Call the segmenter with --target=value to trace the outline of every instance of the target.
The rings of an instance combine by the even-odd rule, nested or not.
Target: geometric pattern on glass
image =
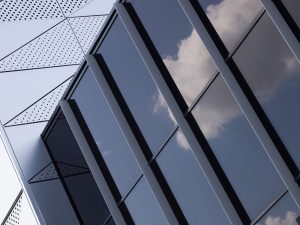
[[[59,177],[58,174],[55,168],[53,163],[51,163],[49,164],[37,174],[32,177],[28,182],[30,183],[34,183],[51,180],[60,178]],[[61,174],[63,178],[66,177],[78,175],[88,173],[91,171],[87,168],[85,168],[80,166],[74,165],[67,163],[57,162],[57,165]]]
[[[43,19],[64,18],[63,14],[59,7],[56,0],[43,0],[42,2],[38,2],[35,0],[5,0],[0,3],[0,22],[9,22],[29,20]]]
[[[67,20],[64,20],[43,34],[34,39],[25,45],[9,55],[3,58],[0,62],[0,71],[5,71],[38,68],[58,66],[74,64],[80,64],[82,60],[84,55],[78,42]]]
[[[2,225],[19,225],[20,223],[20,218],[22,203],[22,193],[19,197],[19,198],[16,202],[14,207],[10,213],[11,214],[7,217],[6,221],[3,221]]]
[[[106,16],[90,16],[86,17],[68,18],[69,21],[75,33],[75,34],[79,41],[85,53],[87,53],[87,52],[89,48],[92,44],[100,30],[106,18]]]
[[[31,105],[5,124],[6,128],[8,126],[13,126],[23,124],[46,121],[49,120],[58,103],[61,99],[65,92],[72,79],[73,76],[72,76],[55,88]]]
[[[58,0],[58,2],[62,10],[65,15],[68,15],[74,12],[78,9],[82,7],[90,1],[91,0]]]

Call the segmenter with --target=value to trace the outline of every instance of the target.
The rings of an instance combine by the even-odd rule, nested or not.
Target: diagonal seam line
[[[33,68],[19,69],[14,70],[0,71],[0,75],[2,73],[17,72],[24,71],[33,70],[44,69],[55,68],[59,67],[74,66],[78,66],[81,64],[76,63],[78,64],[70,64],[64,65],[64,64],[53,66],[37,67]]]
[[[90,3],[95,1],[96,0],[92,0],[88,2],[84,5],[80,7],[70,14],[69,15],[69,16],[77,12],[86,6],[90,4]]]
[[[40,123],[48,122],[50,120],[39,120],[41,121],[27,122],[16,124],[10,125],[6,125],[3,127],[8,128],[18,126],[29,125],[33,124]]]
[[[56,161],[57,164],[64,164],[70,166],[76,167],[84,169],[88,169],[89,171],[89,168],[87,167],[85,167],[77,165],[70,163],[63,162],[59,161]]]
[[[1,224],[1,225],[5,225],[5,224],[7,220],[11,214],[16,205],[20,198],[23,193],[23,190],[21,189],[12,205],[5,217],[2,223]]]
[[[75,18],[88,17],[106,17],[110,14],[101,14],[95,15],[97,14],[93,15],[87,15],[75,16],[71,16],[65,17],[69,19]]]
[[[41,169],[28,180],[29,184],[30,182],[30,181],[45,169],[50,165],[53,163],[51,162],[49,163]]]
[[[4,57],[0,59],[0,61],[4,60],[6,58],[11,55],[25,46],[38,38],[44,34],[60,24],[66,20],[66,18],[64,19],[58,23],[48,29],[37,36],[26,43],[20,47],[15,50]]]
[[[5,126],[13,120],[24,112],[39,101],[45,97],[60,86],[66,82],[74,77],[74,75],[71,76],[65,80],[55,87],[40,98],[25,109],[19,113],[3,125]]]

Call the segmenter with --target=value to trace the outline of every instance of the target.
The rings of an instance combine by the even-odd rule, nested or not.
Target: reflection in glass
[[[219,76],[209,88],[196,106],[192,112],[199,126],[211,147],[220,164],[249,215],[252,220],[279,195],[285,188],[280,178],[265,152],[259,141],[252,130],[246,119],[243,115],[221,76]]]
[[[161,225],[168,224],[156,200],[145,179],[146,178],[142,178],[134,188],[130,194],[125,200],[125,203],[135,224],[140,225]]]
[[[198,0],[202,7],[205,11],[210,21],[221,38],[229,51],[231,52],[241,38],[250,28],[251,23],[253,23],[255,19],[262,10],[262,6],[259,0]]]
[[[300,12],[299,14],[300,8],[300,1],[298,0],[282,0],[282,2],[285,6],[297,24],[298,26],[299,29],[300,27]]]
[[[230,223],[221,207],[197,162],[182,132],[181,131],[177,131],[165,147],[165,148],[159,155],[156,160],[161,170],[171,189],[189,224],[193,224],[198,225],[198,224],[213,225],[220,224],[225,225]]]
[[[45,141],[49,150],[52,154],[54,161],[65,164],[64,168],[59,166],[59,170],[66,185],[65,187],[68,191],[76,209],[77,209],[85,225],[91,225],[99,223],[101,224],[106,220],[109,215],[109,211],[100,191],[91,173],[90,172],[78,174],[80,172],[75,172],[73,167],[83,167],[88,169],[88,166],[67,121],[62,114],[61,114],[52,129]],[[66,169],[66,166],[72,166],[72,169]],[[51,195],[46,198],[51,201]],[[44,175],[48,177],[48,174]]]
[[[299,225],[300,223],[300,216],[299,218],[300,213],[299,210],[294,201],[289,193],[286,193],[284,197],[277,203],[273,206],[273,207],[265,216],[261,218],[257,225]]]
[[[99,149],[122,196],[126,195],[141,174],[141,172],[133,155],[115,119],[90,70],[88,68],[76,89],[72,97],[76,102],[85,120]]]
[[[300,113],[300,106],[299,102],[300,96],[300,66],[269,17],[265,14],[247,38],[243,44],[234,55],[234,59],[240,70],[263,108],[271,121],[295,162],[300,168],[300,140],[299,135],[300,121],[299,117]]]
[[[193,102],[195,98],[207,83],[211,77],[215,74],[217,70],[203,43],[196,32],[191,25],[177,1],[171,0],[153,0],[149,1],[145,0],[130,0],[135,10],[143,24],[149,35],[174,80],[187,103],[189,105]]]
[[[175,126],[175,122],[164,99],[158,90],[151,76],[146,68],[130,38],[121,21],[117,18],[99,49],[99,50],[107,64],[123,96],[127,103],[145,138],[153,153],[157,152],[159,148],[171,133]]]

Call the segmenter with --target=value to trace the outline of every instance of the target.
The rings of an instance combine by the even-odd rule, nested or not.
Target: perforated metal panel
[[[68,86],[72,79],[72,77],[65,81],[54,89],[46,94],[46,95],[34,103],[26,109],[11,120],[5,124],[6,128],[8,126],[13,126],[21,124],[24,124],[49,120],[55,108],[58,104]]]
[[[74,12],[78,9],[82,7],[90,1],[91,0],[58,0],[59,3],[65,15],[68,15]]]
[[[100,30],[106,18],[106,16],[89,16],[87,17],[69,18],[70,23],[80,43],[80,44],[85,52],[86,54]]]
[[[41,2],[34,0],[5,0],[0,2],[0,22],[22,21],[26,20],[45,19],[59,18],[63,18],[63,14],[56,0],[44,0]]]
[[[62,175],[64,177],[75,175],[80,175],[78,174],[87,173],[91,171],[87,168],[86,168],[79,166],[69,164],[65,163],[58,162],[57,164]]]
[[[59,177],[55,168],[53,164],[54,163],[51,163],[45,168],[37,174],[32,178],[29,181],[29,183],[34,183],[44,181],[56,179],[60,178]]]
[[[34,183],[46,181],[56,179],[60,178],[59,177],[54,165],[52,163],[47,166],[41,171],[29,180],[29,183]],[[90,171],[88,168],[85,168],[78,166],[60,162],[58,162],[57,165],[62,176],[63,177],[73,176],[82,174],[87,173],[91,172]]]
[[[0,61],[0,71],[20,70],[23,69],[38,68],[56,66],[68,65],[73,64],[79,64],[83,58],[84,55],[80,46],[67,20],[65,20],[58,24],[48,31],[37,38],[33,40],[24,46],[13,53],[9,55]]]
[[[23,196],[21,195],[15,205],[9,216],[5,222],[4,225],[19,225],[20,223],[20,217],[22,204],[22,200]]]

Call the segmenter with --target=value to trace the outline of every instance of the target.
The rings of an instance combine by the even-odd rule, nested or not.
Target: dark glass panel
[[[156,86],[131,40],[121,21],[117,18],[99,49],[99,50],[107,64],[128,105],[144,136],[153,153],[157,152],[160,147],[174,129],[175,123],[172,117],[164,99]]]
[[[198,0],[202,7],[205,11],[210,21],[221,38],[229,51],[231,52],[241,39],[244,34],[250,29],[250,26],[258,16],[258,15],[262,10],[262,6],[259,0]]]
[[[283,183],[272,164],[260,143],[230,92],[221,76],[218,77],[209,88],[193,110],[193,114],[209,144],[241,201],[249,215],[252,220],[261,213],[278,195],[284,191],[285,187]]]
[[[300,1],[298,0],[282,0],[282,2],[285,6],[297,24],[299,29],[300,27]]]
[[[125,203],[128,209],[135,224],[142,225],[151,225],[160,224],[158,225],[168,224],[156,200],[145,179],[146,178],[142,178],[134,188],[130,194],[125,200]]]
[[[75,100],[85,120],[100,151],[103,158],[106,163],[113,178],[122,196],[126,195],[141,174],[141,172],[133,155],[115,119],[90,70],[88,68],[72,96]]]
[[[91,173],[83,174],[64,178],[65,182],[73,198],[82,218],[84,219],[84,224],[87,225],[103,224],[109,216],[109,211],[103,198],[97,186]]]
[[[268,211],[266,215],[264,215],[257,224],[258,225],[299,225],[300,223],[300,214],[299,209],[296,205],[294,201],[289,193],[286,193],[284,197],[277,203],[276,203],[270,211]]]
[[[66,185],[66,189],[70,194],[75,206],[79,213],[84,223],[88,225],[99,224],[103,223],[109,215],[109,211],[96,183],[90,172],[83,174],[79,174],[76,171],[72,173],[72,169],[68,171],[68,175],[63,175],[67,165],[68,166],[71,162],[73,170],[76,166],[81,167],[89,168],[88,167],[79,147],[65,118],[61,114],[46,140],[48,147],[54,158],[54,160],[60,163],[65,163],[65,167],[59,167],[61,174]]]
[[[299,168],[300,166],[300,140],[299,135],[300,121],[299,117],[300,113],[300,106],[299,102],[300,96],[300,66],[278,31],[267,14],[265,14],[235,54],[234,59],[240,70],[278,133]]]
[[[47,138],[46,142],[53,156],[56,161],[70,164],[87,168],[88,166],[85,161],[77,143],[73,135],[65,118],[62,115],[57,121],[51,132]]]
[[[177,85],[188,105],[189,105],[193,102],[195,98],[207,83],[217,70],[202,41],[188,20],[178,2],[174,0],[130,0],[135,10],[162,58],[172,77]]]
[[[159,155],[156,160],[161,170],[181,208],[189,224],[193,224],[197,225],[199,224],[212,225],[221,224],[223,225],[230,224],[224,212],[214,194],[191,150],[190,147],[181,131],[177,131],[165,147],[165,148]]]

